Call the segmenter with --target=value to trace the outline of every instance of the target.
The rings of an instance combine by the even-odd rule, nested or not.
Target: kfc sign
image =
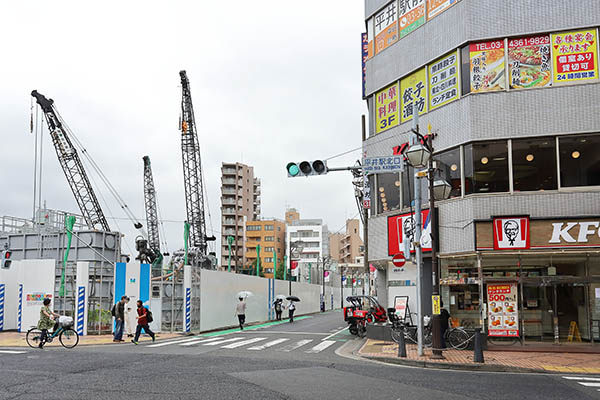
[[[400,253],[404,254],[405,246],[410,246],[410,252],[414,253],[415,249],[413,244],[415,240],[416,225],[415,214],[407,213],[388,217],[388,255],[393,256]],[[421,212],[422,230],[420,240],[421,248],[423,252],[428,252],[432,250],[431,227],[429,210],[424,210]]]
[[[509,218],[495,218],[493,221],[494,250],[503,250],[526,249],[530,249],[530,240],[529,217],[511,217]]]
[[[600,229],[599,231],[600,221],[586,221],[584,222],[574,222],[552,223],[553,229],[551,238],[548,243],[560,243],[564,242],[569,243],[589,243],[590,236],[594,236],[595,235],[600,237]]]

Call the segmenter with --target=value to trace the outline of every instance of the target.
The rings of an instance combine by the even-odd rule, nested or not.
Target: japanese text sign
[[[542,36],[530,37],[511,39],[508,40],[508,55],[510,88],[516,89],[525,88],[542,87],[551,85],[550,51],[550,38],[547,34]]]
[[[403,123],[412,119],[414,113],[414,109],[417,109],[420,115],[427,112],[427,96],[428,98],[427,87],[426,68],[424,68],[402,79],[400,83],[401,95],[401,122]]]
[[[403,155],[398,156],[371,157],[363,159],[363,172],[366,174],[382,173],[404,171]]]
[[[375,101],[376,125],[376,133],[379,133],[393,127],[397,126],[399,122],[399,111],[398,107],[399,103],[399,86],[397,82],[376,93]]]
[[[501,284],[487,284],[487,291],[488,319],[488,336],[515,337],[519,337],[519,330],[517,300],[517,285],[514,283],[503,283]]]
[[[553,66],[553,75],[554,83],[568,82],[590,80],[594,80],[598,78],[597,55],[597,34],[596,29],[551,34]]]
[[[380,12],[375,15],[374,23],[375,39],[375,50],[377,54],[398,40],[398,31],[397,20],[398,22],[397,4],[395,0],[394,0],[385,7]]]
[[[458,0],[427,0],[427,19],[430,20],[444,11],[452,5],[458,2]]]
[[[400,38],[404,37],[425,23],[425,0],[399,0],[398,4],[399,22]]]
[[[474,43],[469,45],[470,61],[470,78],[471,92],[485,92],[505,89],[504,40],[496,40],[498,41]]]
[[[368,37],[367,33],[363,33],[361,34],[362,44],[362,96],[363,100],[365,98],[366,82],[366,62],[369,57],[369,51],[368,53],[369,46]]]
[[[458,99],[459,95],[458,56],[458,50],[437,60],[428,66],[429,70],[429,109],[431,110]]]

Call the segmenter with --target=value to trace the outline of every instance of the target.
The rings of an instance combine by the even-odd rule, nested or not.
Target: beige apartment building
[[[229,261],[229,249],[228,238],[232,237],[231,252],[231,269],[235,271],[241,270],[246,263],[245,256],[245,245],[246,237],[245,230],[246,222],[257,220],[260,215],[260,180],[255,177],[253,167],[238,163],[222,163],[221,210],[221,266],[227,269]]]
[[[250,274],[255,274],[257,255],[257,250],[259,250],[260,264],[260,269],[266,278],[272,278],[274,274],[274,266],[276,261],[279,268],[285,254],[285,238],[286,226],[284,221],[273,219],[266,219],[258,221],[248,221],[246,224],[246,238],[245,257],[246,263],[243,269]]]
[[[359,234],[360,226],[358,219],[351,219],[346,221],[346,229],[345,233],[333,233],[329,235],[330,253],[331,258],[339,263],[349,264],[355,262],[356,258],[364,254],[364,246]]]

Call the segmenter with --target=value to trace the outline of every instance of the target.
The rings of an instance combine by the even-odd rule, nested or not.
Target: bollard
[[[477,363],[484,363],[484,358],[481,340],[481,334],[480,336],[481,328],[476,328],[475,330],[474,341],[474,359],[473,361]]]
[[[400,331],[400,336],[398,346],[398,357],[405,358],[407,357],[405,341],[404,332],[404,327],[401,326]]]

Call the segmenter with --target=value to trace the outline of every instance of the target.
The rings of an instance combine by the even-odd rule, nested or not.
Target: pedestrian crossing
[[[585,387],[594,388],[598,391],[600,391],[600,377],[586,376],[563,376],[563,378],[570,381],[574,381],[579,384]]]

